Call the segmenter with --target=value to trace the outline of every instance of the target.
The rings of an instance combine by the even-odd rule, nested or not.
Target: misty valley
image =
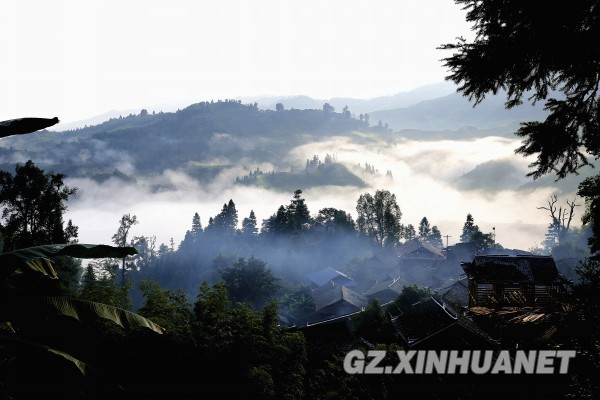
[[[472,375],[421,376],[349,375],[344,370],[344,355],[351,350],[451,349],[514,350],[518,348],[553,349],[570,343],[569,331],[580,326],[567,295],[573,285],[581,285],[577,269],[586,267],[591,226],[578,226],[582,202],[575,194],[581,177],[556,181],[554,175],[536,180],[527,177],[529,160],[513,154],[520,141],[512,137],[522,115],[485,118],[495,110],[461,107],[465,100],[453,95],[417,101],[394,110],[370,110],[368,103],[355,103],[359,112],[325,102],[320,108],[293,108],[283,99],[265,108],[235,100],[204,101],[173,112],[143,110],[93,125],[62,131],[39,131],[0,139],[2,302],[0,324],[0,392],[7,397],[142,398],[248,397],[255,398],[394,398],[406,395],[479,398],[493,392],[506,397],[519,385],[519,398],[540,397],[572,393],[571,375],[510,376],[485,374],[476,385]],[[573,361],[574,372],[585,379],[590,359]],[[24,370],[40,373],[40,385],[26,385]],[[481,126],[456,126],[461,119]],[[531,109],[530,118],[539,118],[540,109]]]

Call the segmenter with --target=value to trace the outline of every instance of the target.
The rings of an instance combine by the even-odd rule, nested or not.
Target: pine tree
[[[403,237],[408,240],[410,240],[416,238],[416,231],[413,225],[412,224],[408,224],[405,228],[404,226],[403,235]]]
[[[225,223],[225,229],[228,233],[232,234],[236,231],[238,223],[238,213],[235,204],[231,198],[227,205],[227,209]]]
[[[203,230],[199,214],[196,212],[193,217],[191,233],[194,240],[196,241],[199,237]]]
[[[427,240],[429,243],[439,248],[443,248],[443,243],[441,233],[438,227],[434,225],[431,229],[431,233],[428,235]]]
[[[251,210],[249,216],[249,217],[243,219],[242,224],[242,232],[244,236],[249,237],[253,237],[257,235],[258,231],[257,226],[257,222],[255,214],[253,210]]]
[[[480,230],[479,229],[474,223],[474,219],[472,215],[469,213],[466,218],[465,224],[464,224],[460,238],[461,243],[466,243],[471,242],[476,231]]]
[[[424,239],[427,239],[431,233],[431,228],[428,219],[424,216],[420,222],[418,230],[419,234],[419,238],[420,237]]]
[[[290,226],[290,230],[296,233],[301,232],[304,224],[307,224],[311,222],[310,212],[306,204],[304,199],[301,197],[302,191],[299,189],[294,192],[293,198],[287,210]]]

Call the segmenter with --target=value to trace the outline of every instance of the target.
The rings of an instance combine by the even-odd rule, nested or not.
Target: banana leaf
[[[59,256],[68,256],[78,258],[122,258],[129,255],[137,254],[137,250],[132,247],[117,247],[105,245],[83,244],[55,244],[38,246],[21,249],[6,253],[0,255],[0,284],[11,285],[10,277],[21,278],[23,274],[36,275],[43,275],[51,279],[58,279],[57,274],[49,258]]]
[[[132,312],[119,308],[101,303],[75,299],[66,297],[43,297],[37,299],[42,308],[56,315],[69,316],[74,318],[83,323],[94,320],[99,317],[109,320],[129,330],[139,327],[144,327],[161,334],[165,331],[162,327],[146,318]]]
[[[89,374],[94,369],[86,363],[65,352],[42,344],[16,337],[4,336],[0,336],[0,349],[2,344],[6,344],[13,351],[17,352],[16,356],[19,356],[19,349],[23,348],[30,351],[33,350],[39,352],[50,354],[50,355],[59,357],[67,361],[79,370],[80,373],[85,376]]]
[[[50,127],[61,121],[55,116],[54,118],[22,118],[4,121],[0,121],[0,138],[3,137],[14,135],[26,134]]]
[[[101,303],[82,300],[64,296],[57,297],[16,297],[12,299],[12,303],[9,307],[5,307],[4,317],[13,322],[18,326],[24,323],[39,321],[54,317],[72,317],[84,325],[92,323],[100,318],[108,320],[127,330],[132,330],[136,328],[147,328],[159,334],[163,334],[164,330],[161,326],[142,316],[132,312],[116,307]]]

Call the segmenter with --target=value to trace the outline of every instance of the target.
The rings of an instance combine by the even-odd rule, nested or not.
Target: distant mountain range
[[[324,103],[328,103],[332,106],[340,113],[346,105],[356,116],[362,113],[371,113],[376,111],[407,107],[426,100],[442,97],[447,95],[456,91],[456,86],[448,82],[442,82],[424,86],[409,91],[401,92],[388,96],[382,96],[369,99],[343,98],[315,99],[307,96],[263,97],[253,97],[241,99],[246,102],[257,102],[259,108],[275,110],[276,104],[279,103],[283,104],[286,109],[321,109]]]
[[[548,113],[543,109],[543,104],[538,103],[534,106],[527,104],[508,110],[504,108],[505,96],[501,94],[494,96],[489,96],[476,107],[465,97],[458,93],[453,93],[442,97],[423,101],[407,107],[371,112],[371,121],[383,120],[392,128],[396,130],[405,129],[434,130],[457,129],[469,126],[480,128],[489,128],[507,125],[522,121],[543,120]]]
[[[455,89],[447,83],[429,86],[392,96],[367,100],[345,99],[331,99],[327,101],[336,111],[323,110],[323,101],[307,97],[263,98],[245,105],[241,100],[207,101],[194,104],[174,112],[135,111],[111,112],[90,120],[86,127],[53,133],[41,132],[22,137],[11,137],[0,140],[0,169],[13,170],[15,163],[32,160],[73,177],[88,177],[100,182],[113,178],[133,182],[140,177],[159,174],[166,170],[178,170],[202,182],[210,182],[225,170],[237,169],[240,179],[258,166],[269,168],[259,180],[256,176],[246,183],[287,191],[291,188],[330,185],[362,187],[364,183],[354,165],[330,165],[311,175],[304,171],[304,160],[292,153],[292,149],[342,136],[357,144],[378,143],[393,143],[399,139],[428,140],[461,140],[497,136],[513,138],[519,122],[543,119],[546,115],[540,104],[534,107],[527,104],[511,110],[504,110],[504,95],[489,96],[476,108],[458,93],[445,93]],[[490,160],[452,182],[462,190],[492,190],[533,188],[539,185],[552,186],[552,180],[527,184],[522,180],[526,171],[507,160]],[[358,111],[370,112],[369,122],[356,116]],[[278,101],[285,105],[283,110],[273,111]],[[562,184],[571,189],[574,185],[566,179]],[[398,107],[380,111],[372,111],[379,107]],[[373,164],[377,160],[357,160]],[[341,112],[347,104],[350,113]]]
[[[322,110],[324,104],[328,103],[339,113],[347,106],[353,117],[358,118],[360,114],[369,114],[370,125],[376,125],[380,121],[396,131],[407,130],[444,131],[465,128],[485,129],[501,127],[509,125],[516,126],[518,122],[544,119],[547,113],[543,109],[543,103],[533,106],[526,104],[507,111],[504,106],[505,94],[494,95],[489,96],[475,108],[467,98],[456,92],[456,85],[449,82],[442,82],[387,96],[383,96],[370,99],[341,98],[317,99],[306,96],[245,97],[240,99],[245,104],[256,104],[259,109],[275,111],[277,103],[281,103],[286,110],[294,109],[301,110]],[[115,110],[84,120],[58,124],[53,130],[63,131],[97,125],[112,118],[140,113],[141,109]],[[146,108],[154,111],[172,112],[186,107],[171,104]]]

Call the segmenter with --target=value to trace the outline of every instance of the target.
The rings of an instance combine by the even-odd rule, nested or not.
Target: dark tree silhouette
[[[580,1],[568,7],[560,3],[549,3],[538,0],[525,2],[513,1],[496,1],[454,0],[467,10],[467,21],[472,22],[476,35],[474,42],[468,42],[460,37],[457,43],[441,45],[441,49],[453,51],[453,55],[443,60],[451,73],[447,78],[458,84],[460,91],[477,105],[489,94],[505,90],[507,94],[506,108],[510,108],[521,104],[525,95],[531,102],[546,101],[545,106],[550,113],[544,122],[524,122],[516,134],[525,138],[523,145],[516,151],[526,156],[537,155],[537,160],[530,165],[535,168],[529,175],[536,178],[554,170],[561,178],[589,163],[583,149],[593,156],[600,155],[600,127],[598,123],[600,70],[600,45],[597,39],[600,28],[600,9],[595,1]],[[552,92],[557,89],[561,94]]]
[[[0,121],[0,137],[4,137],[14,135],[26,134],[50,127],[60,122],[58,118],[56,117],[50,119],[44,118],[22,118],[4,121]]]
[[[58,174],[46,173],[30,160],[23,164],[17,164],[14,175],[5,171],[0,171],[0,204],[3,208],[0,232],[4,238],[4,247],[6,251],[33,246],[52,243],[66,243],[74,239],[78,229],[69,222],[66,230],[63,224],[63,215],[67,209],[65,203],[71,195],[75,194],[76,189],[65,186],[63,182],[64,175]]]

